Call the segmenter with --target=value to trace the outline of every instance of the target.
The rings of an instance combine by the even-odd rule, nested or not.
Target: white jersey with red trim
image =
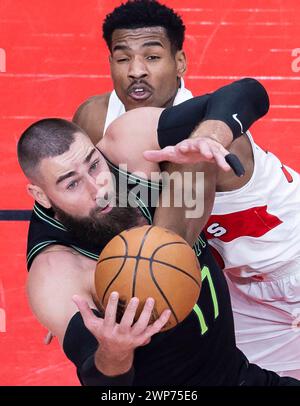
[[[271,153],[264,151],[254,143],[249,133],[254,159],[254,172],[249,182],[241,188],[232,192],[217,193],[212,215],[206,227],[206,234],[219,262],[225,266],[234,317],[237,346],[244,352],[251,362],[284,375],[290,375],[300,379],[300,178],[298,173],[282,165],[279,159]]]
[[[255,144],[250,134],[247,133],[252,145],[254,160],[254,172],[248,183],[240,189],[228,192],[217,192],[212,213],[206,227],[206,234],[211,245],[218,251],[224,262],[225,269],[233,275],[241,277],[251,277],[255,276],[259,279],[264,279],[264,275],[273,272],[294,272],[300,269],[300,178],[298,173],[282,164],[276,156],[263,150]]]

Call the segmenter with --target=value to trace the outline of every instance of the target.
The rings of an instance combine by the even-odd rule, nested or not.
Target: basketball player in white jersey
[[[213,213],[206,227],[207,235],[218,259],[225,269],[229,285],[234,313],[237,344],[251,361],[281,374],[300,378],[300,329],[297,325],[300,321],[300,224],[299,211],[300,195],[299,174],[286,167],[271,153],[267,153],[254,143],[252,136],[248,133],[232,143],[230,150],[239,156],[247,171],[243,178],[238,178],[232,173],[220,172]],[[111,93],[92,97],[80,106],[74,116],[74,121],[87,132],[94,143],[99,141],[110,123],[124,112],[137,107],[148,106],[165,107],[178,104],[192,97],[191,92],[184,87],[183,76],[186,69],[186,60],[182,47],[184,36],[184,27],[181,19],[170,10],[172,22],[159,20],[157,2],[129,2],[108,15],[103,26],[104,37],[111,53],[110,59],[111,73],[115,90]],[[159,161],[190,162],[204,158],[197,154],[197,147],[190,141],[178,147],[146,154],[148,159]],[[235,114],[236,123],[243,129],[243,124]],[[207,124],[207,133],[213,133],[215,129]],[[140,25],[136,23],[138,15]]]

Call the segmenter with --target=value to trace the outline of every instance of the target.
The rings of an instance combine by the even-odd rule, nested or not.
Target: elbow
[[[241,79],[241,82],[250,86],[251,92],[252,93],[256,95],[255,100],[257,100],[256,104],[256,108],[259,116],[261,117],[265,115],[269,111],[270,103],[269,97],[267,92],[264,86],[257,79],[246,77],[248,78]]]

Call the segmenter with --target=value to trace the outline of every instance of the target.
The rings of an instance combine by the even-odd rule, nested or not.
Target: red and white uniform
[[[234,313],[237,344],[250,360],[268,369],[279,371],[299,370],[298,379],[300,375],[300,177],[298,173],[283,165],[275,155],[264,151],[253,142],[251,134],[247,133],[252,145],[254,160],[254,172],[249,182],[238,190],[217,193],[212,214],[206,227],[206,234],[212,247],[218,252],[217,258],[225,268],[229,285]]]
[[[242,188],[231,192],[217,193],[212,215],[206,229],[206,234],[220,261],[225,266],[233,307],[237,344],[250,360],[268,369],[300,378],[300,184],[299,175],[288,167],[283,167],[278,158],[271,153],[267,153],[255,144],[248,132],[252,146],[254,158],[254,173],[249,182]],[[105,126],[105,130],[111,122],[125,112],[125,108],[113,90],[110,98]],[[173,105],[178,104],[192,97],[192,93],[185,88],[183,80]]]

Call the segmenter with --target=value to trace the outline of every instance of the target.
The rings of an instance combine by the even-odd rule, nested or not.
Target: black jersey
[[[135,376],[133,384],[138,385],[237,385],[240,368],[246,360],[243,355],[237,348],[235,342],[233,319],[229,293],[224,275],[216,263],[211,253],[205,237],[201,232],[194,249],[201,265],[202,281],[202,287],[198,300],[189,316],[173,329],[163,332],[152,337],[150,344],[136,349],[134,361]],[[88,241],[84,245],[75,241],[63,224],[53,218],[53,213],[37,204],[35,204],[30,225],[28,240],[27,260],[29,269],[33,260],[43,249],[52,244],[59,244],[71,247],[83,255],[96,260],[103,247],[100,240],[98,246],[91,246]],[[142,184],[146,191],[153,189],[157,190],[159,195],[159,184],[149,182],[122,171],[109,163],[113,172],[118,172],[119,176],[131,185],[130,193],[134,193],[132,185]],[[154,212],[153,208],[147,207],[139,196],[135,196],[138,204],[143,214],[151,225]]]

